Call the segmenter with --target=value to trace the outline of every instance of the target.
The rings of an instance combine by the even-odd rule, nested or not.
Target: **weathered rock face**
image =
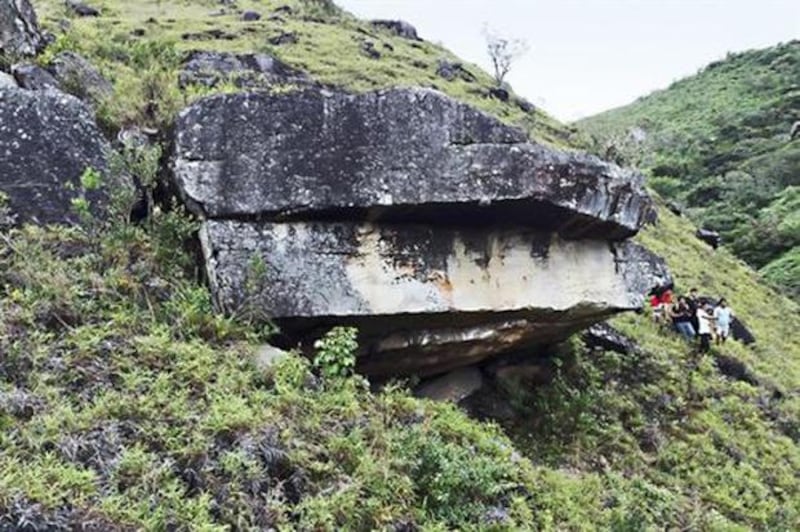
[[[27,0],[0,0],[0,56],[15,58],[35,55],[43,45],[43,39],[38,27],[37,17],[31,3]]]
[[[643,248],[622,240],[640,227],[652,207],[637,175],[583,154],[561,152],[527,142],[523,133],[431,90],[400,89],[357,96],[311,91],[280,96],[245,94],[208,98],[185,110],[177,120],[172,164],[176,183],[187,204],[205,219],[201,233],[207,271],[216,306],[231,313],[250,306],[277,320],[285,333],[299,340],[310,340],[330,326],[349,323],[360,329],[359,370],[369,374],[439,374],[501,353],[557,342],[613,314],[641,307],[646,290],[669,276],[662,264]]]
[[[513,349],[557,342],[593,323],[620,312],[641,307],[644,293],[629,287],[643,267],[641,250],[630,251],[631,243],[614,244],[599,240],[565,241],[551,233],[529,230],[486,228],[455,229],[417,225],[334,222],[256,223],[230,220],[205,222],[202,237],[210,281],[218,306],[231,312],[249,304],[284,322],[286,329],[304,335],[340,323],[354,323],[361,329],[364,352],[359,363],[363,372],[432,374]]]
[[[216,96],[201,101],[182,112],[177,122],[174,174],[185,198],[195,211],[211,218],[312,217],[364,218],[367,209],[371,220],[448,222],[456,219],[483,224],[494,222],[553,230],[569,238],[596,237],[619,239],[635,234],[652,205],[644,191],[641,176],[584,154],[560,152],[527,142],[524,133],[432,90],[397,89],[358,95],[312,91],[276,96],[254,93]]]
[[[79,193],[81,175],[88,166],[102,173],[107,171],[109,146],[98,129],[88,108],[74,97],[55,91],[32,92],[14,88],[0,89],[0,190],[8,196],[10,208],[20,222],[63,223],[75,220],[71,202]],[[89,201],[96,204],[104,197],[100,190],[88,193]]]

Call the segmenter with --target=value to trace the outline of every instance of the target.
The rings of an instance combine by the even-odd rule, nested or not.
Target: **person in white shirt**
[[[718,306],[714,310],[713,316],[715,320],[716,332],[716,341],[718,345],[724,343],[729,335],[731,322],[733,315],[732,309],[727,305],[727,301],[723,298],[719,302]]]
[[[710,342],[714,318],[711,306],[708,302],[699,306],[697,312],[698,330],[697,332],[700,339],[700,352],[703,353],[707,352],[710,348]]]

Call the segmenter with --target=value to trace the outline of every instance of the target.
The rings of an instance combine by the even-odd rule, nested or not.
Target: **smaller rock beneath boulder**
[[[445,401],[458,402],[470,396],[483,386],[483,378],[480,370],[473,366],[458,369],[442,376],[431,379],[425,382],[416,389],[415,394],[420,397],[441,401]]]
[[[254,11],[244,11],[242,14],[241,19],[244,21],[256,21],[260,20],[263,16],[259,13]]]
[[[10,88],[8,87],[14,88],[18,86],[17,82],[13,76],[4,72],[0,71],[0,88]]]
[[[52,74],[38,65],[25,63],[12,66],[12,73],[18,84],[21,88],[29,90],[44,90],[50,88],[59,89],[59,82],[54,78]]]
[[[68,7],[72,12],[81,17],[97,17],[100,15],[100,11],[97,9],[84,3],[72,0],[68,0],[66,3]]]
[[[53,59],[50,70],[59,83],[62,90],[73,95],[82,100],[94,104],[98,104],[113,93],[113,86],[91,63],[79,54],[72,52],[62,52]]]
[[[718,232],[701,228],[697,230],[695,237],[703,241],[716,250],[721,243],[721,237]]]
[[[491,376],[496,383],[507,389],[522,385],[528,387],[549,384],[555,376],[556,370],[553,359],[526,352],[518,352],[498,357],[484,367],[487,374]]]
[[[296,32],[282,32],[275,36],[271,37],[267,39],[268,43],[275,46],[280,46],[290,44],[294,44],[298,42],[298,38]]]
[[[470,72],[459,62],[452,62],[444,59],[440,59],[438,65],[436,74],[448,81],[452,81],[459,79],[469,83],[473,83],[477,80],[476,76]]]
[[[258,348],[253,357],[253,361],[257,369],[263,371],[268,369],[275,365],[280,360],[289,355],[288,352],[272,346],[268,344],[264,344]]]
[[[416,28],[408,22],[401,20],[374,20],[370,23],[376,27],[386,29],[401,37],[412,40],[421,41],[418,35]]]
[[[623,354],[628,354],[641,352],[641,348],[635,341],[621,333],[607,323],[599,323],[592,326],[582,334],[582,339],[588,348],[595,349],[601,349],[605,351],[611,351]]]

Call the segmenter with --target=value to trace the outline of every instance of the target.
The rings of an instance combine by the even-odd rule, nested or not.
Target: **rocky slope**
[[[83,116],[93,107],[112,151],[106,167],[77,175],[79,164],[45,182],[38,174],[46,163],[22,148],[0,182],[18,185],[20,162],[33,162],[37,178],[54,192],[73,183],[58,200],[62,212],[81,220],[77,226],[20,225],[19,187],[8,186],[0,209],[0,529],[314,529],[333,530],[500,529],[795,528],[800,517],[798,425],[800,368],[798,307],[761,284],[755,274],[725,251],[714,252],[692,236],[693,226],[663,209],[654,221],[634,173],[593,158],[530,143],[517,131],[438,94],[414,90],[349,96],[338,91],[392,85],[399,74],[416,83],[419,55],[447,53],[416,38],[407,25],[359,22],[325,1],[241,3],[237,8],[201,1],[165,6],[157,2],[40,3],[41,20],[56,38],[36,61],[19,55],[1,64],[15,79],[0,94],[6,111],[68,90],[86,103],[60,96]],[[652,265],[632,242],[619,243],[648,219],[651,223],[634,238],[665,257],[681,290],[697,284],[709,296],[725,295],[759,341],[750,348],[734,343],[699,358],[684,343],[633,314],[613,320],[618,330],[599,343],[590,336],[545,349],[526,349],[460,372],[460,384],[427,382],[423,393],[456,396],[465,410],[500,422],[503,428],[473,420],[453,405],[416,399],[407,391],[414,378],[371,391],[364,379],[347,375],[357,350],[350,330],[336,329],[309,348],[317,364],[263,347],[277,336],[268,321],[274,298],[217,313],[211,295],[224,298],[224,290],[198,282],[197,230],[203,230],[208,263],[241,264],[224,258],[229,249],[256,249],[284,230],[283,246],[264,255],[314,262],[298,235],[313,224],[321,237],[340,227],[360,229],[352,238],[326,240],[334,252],[322,268],[336,274],[342,250],[355,250],[358,287],[372,289],[376,273],[418,282],[442,298],[440,278],[417,280],[402,264],[444,271],[452,251],[489,247],[489,259],[462,261],[493,272],[503,262],[487,242],[512,234],[503,279],[515,274],[515,262],[543,277],[533,292],[497,290],[499,301],[543,297],[542,307],[555,308],[561,296],[580,313],[608,296],[615,311],[625,308],[650,285],[638,284]],[[353,161],[337,182],[356,192],[349,207],[302,149],[280,162],[300,168],[317,189],[306,196],[263,151],[262,141],[287,148],[265,120],[228,129],[224,152],[212,133],[227,120],[188,120],[207,106],[251,104],[258,112],[283,104],[285,114],[302,113],[304,99],[336,109],[351,101],[374,106],[379,94],[428,99],[445,111],[428,122],[426,153],[438,145],[429,139],[452,136],[428,166],[404,167],[404,176],[421,171],[417,187],[404,187],[380,159]],[[441,199],[424,172],[461,165],[472,149],[520,162],[505,169],[510,180],[525,169],[540,188],[524,189],[522,208],[509,210],[510,224],[499,224],[496,208],[470,200],[475,189],[444,179],[446,219],[396,199]],[[460,67],[449,63],[423,75],[449,79],[442,88],[512,122],[525,112],[538,118],[526,131],[557,145],[567,131],[508,95],[507,102],[489,94],[485,74]],[[93,74],[59,79],[58,61],[74,60],[76,50],[114,84],[112,93],[85,89],[101,83]],[[269,295],[269,284],[291,278],[291,269],[270,270],[270,261],[248,260],[254,276],[241,287]],[[416,133],[401,122],[350,143],[382,146],[394,131]],[[403,251],[413,230],[446,242],[442,248]],[[375,297],[368,311],[391,307],[384,330],[395,330],[400,301]],[[392,198],[353,185],[367,176],[384,175]],[[17,88],[31,71],[48,82],[44,93]],[[602,282],[571,287],[557,273],[565,269]],[[146,208],[130,217],[133,199],[121,182],[139,186]],[[520,187],[498,187],[483,183],[502,206]],[[264,37],[281,50],[279,59],[240,53],[261,52]],[[421,148],[404,138],[397,159],[408,162]],[[291,304],[314,295],[313,286],[285,294]],[[50,114],[39,113],[30,127],[59,127]],[[169,193],[178,185],[194,214],[187,214]],[[352,111],[329,123],[364,122],[369,116]],[[179,49],[201,44],[217,56],[186,54]],[[631,277],[616,270],[619,261],[641,264]],[[333,151],[337,144],[319,133],[313,144]],[[267,91],[256,95],[214,96],[256,87]],[[298,93],[282,84],[288,79],[312,91]],[[307,45],[335,41],[342,52]],[[493,322],[475,334],[501,330]],[[548,295],[547,280],[563,288]],[[375,72],[375,60],[393,71]],[[216,164],[239,172],[215,173]],[[276,184],[294,194],[274,194]],[[348,321],[340,314],[326,325]]]
[[[800,92],[797,81],[800,70],[800,40],[768,48],[733,54],[708,66],[694,76],[676,82],[666,89],[641,98],[632,104],[582,120],[577,125],[592,137],[596,149],[626,159],[629,164],[635,164],[651,173],[649,184],[666,197],[675,201],[695,223],[719,232],[726,246],[790,294],[800,295],[800,230],[798,192],[800,184],[800,136],[791,137],[792,126],[800,119]]]

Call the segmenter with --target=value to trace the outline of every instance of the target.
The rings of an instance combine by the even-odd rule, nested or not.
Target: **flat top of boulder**
[[[215,96],[201,100],[182,112],[176,122],[173,166],[176,182],[191,209],[209,218],[244,218],[279,219],[288,217],[365,219],[367,215],[385,220],[448,223],[457,219],[486,216],[507,223],[557,231],[568,237],[626,238],[637,231],[653,206],[644,189],[641,175],[584,154],[560,151],[528,142],[525,133],[434,90],[407,88],[355,94],[313,90],[276,95],[250,93]]]

